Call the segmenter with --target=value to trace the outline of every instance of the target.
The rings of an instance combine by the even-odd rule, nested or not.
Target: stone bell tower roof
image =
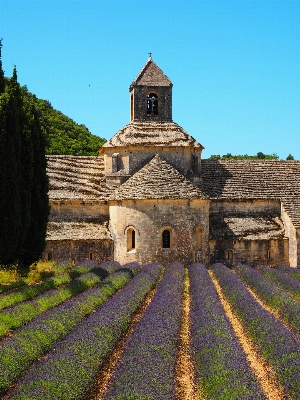
[[[172,83],[170,80],[152,59],[151,55],[139,73],[130,86],[130,92],[133,86],[139,85],[146,86],[163,86],[172,87]]]
[[[190,147],[203,149],[204,147],[199,143],[182,128],[177,124],[173,122],[134,121],[133,121],[120,130],[100,148],[99,153],[103,154],[106,148],[112,147],[143,146],[147,147],[151,146],[166,147]]]

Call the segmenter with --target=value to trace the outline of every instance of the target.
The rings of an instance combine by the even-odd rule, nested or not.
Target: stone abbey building
[[[256,160],[219,161],[201,160],[203,146],[172,120],[172,83],[150,57],[130,86],[130,123],[117,132],[99,151],[99,157],[59,156],[48,156],[48,172],[50,179],[50,193],[51,211],[47,235],[47,245],[44,255],[45,259],[71,259],[75,261],[85,259],[107,260],[114,259],[122,263],[137,261],[143,264],[154,261],[159,261],[165,264],[174,261],[189,263],[196,261],[206,263],[221,261],[229,264],[244,263],[253,265],[282,263],[293,266],[300,265],[300,161]]]

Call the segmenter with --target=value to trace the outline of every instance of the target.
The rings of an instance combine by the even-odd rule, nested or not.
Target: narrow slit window
[[[161,247],[166,248],[170,248],[171,236],[170,230],[164,230],[162,234],[162,242],[163,246]]]
[[[136,231],[132,230],[131,238],[132,242],[132,247],[131,245],[132,249],[135,249],[135,232]]]
[[[93,253],[91,252],[89,252],[89,259],[92,260],[93,260]]]
[[[51,261],[52,259],[52,252],[48,252],[47,255],[47,261]]]
[[[202,231],[201,227],[197,227],[196,230],[196,249],[198,250],[202,250]]]
[[[226,253],[226,257],[227,261],[231,263],[233,260],[233,252],[232,250],[228,250]]]

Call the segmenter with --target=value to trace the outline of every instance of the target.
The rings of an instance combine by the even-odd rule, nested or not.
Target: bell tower
[[[152,59],[150,52],[149,57],[146,63],[140,72],[130,86],[129,90],[130,94],[130,121],[148,121],[167,122],[172,121],[172,84],[168,77],[163,72],[155,63]]]

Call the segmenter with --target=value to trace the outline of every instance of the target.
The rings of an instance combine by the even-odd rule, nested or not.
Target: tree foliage
[[[252,156],[246,155],[248,154],[242,155],[233,155],[230,153],[228,153],[222,156],[218,155],[212,155],[208,158],[211,160],[255,160],[259,159],[264,160],[278,160],[279,156],[275,153],[271,154],[265,154],[262,152],[258,152],[256,155]]]
[[[290,154],[289,154],[286,159],[287,160],[294,160],[294,157]]]
[[[45,136],[40,123],[40,118],[33,102],[24,95],[24,91],[17,81],[17,73],[15,67],[12,78],[6,81],[5,87],[0,96],[0,227],[0,266],[17,265],[21,273],[26,273],[30,264],[39,259],[44,248],[47,222],[49,213],[48,186],[48,179],[46,173]]]
[[[44,127],[46,134],[47,141],[46,150],[46,154],[83,155],[87,156],[90,155],[98,155],[99,148],[104,144],[106,140],[97,136],[92,134],[85,125],[79,125],[59,111],[54,109],[49,101],[39,99],[24,87],[23,89],[26,96],[34,102],[35,106],[39,112],[41,125]]]

